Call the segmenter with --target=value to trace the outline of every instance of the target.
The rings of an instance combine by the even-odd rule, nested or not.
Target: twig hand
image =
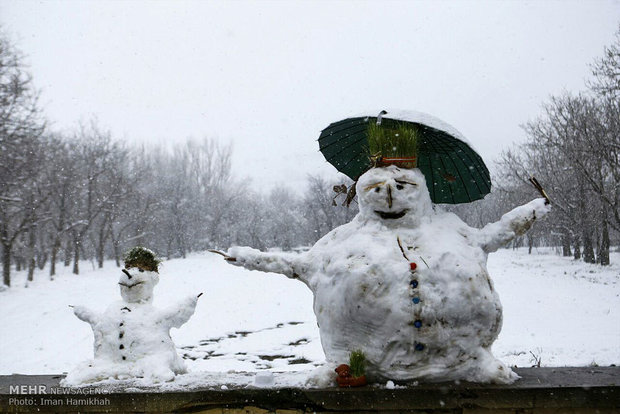
[[[220,251],[212,249],[208,249],[208,251],[213,253],[218,254],[224,257],[226,261],[235,262],[237,259],[226,254]]]
[[[532,184],[545,199],[545,204],[550,204],[550,200],[548,196],[543,188],[538,181],[533,175],[529,179],[530,183],[532,183]]]

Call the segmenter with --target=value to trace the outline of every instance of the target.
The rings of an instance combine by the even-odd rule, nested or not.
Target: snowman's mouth
[[[375,210],[375,214],[376,213],[383,219],[397,219],[402,218],[406,214],[408,210],[406,209],[399,212],[384,212]]]
[[[137,282],[132,284],[128,284],[121,282],[119,282],[119,285],[126,286],[124,287],[131,288],[144,283],[145,282]]]

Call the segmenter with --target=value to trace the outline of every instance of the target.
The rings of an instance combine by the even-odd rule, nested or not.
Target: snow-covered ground
[[[252,272],[226,264],[220,256],[205,253],[164,262],[159,285],[155,289],[154,305],[163,307],[188,296],[203,292],[194,315],[186,325],[172,331],[173,338],[190,371],[188,378],[198,378],[201,372],[210,372],[211,377],[224,384],[232,371],[309,371],[324,359],[312,306],[312,294],[302,283],[277,274]],[[581,366],[595,364],[603,366],[620,363],[620,253],[612,253],[612,265],[605,268],[558,256],[547,249],[535,250],[531,256],[524,250],[506,250],[489,255],[488,268],[504,306],[504,326],[493,350],[495,355],[511,366],[533,366],[539,360],[542,366]],[[61,274],[53,281],[48,280],[47,269],[35,274],[35,282],[25,287],[25,272],[13,273],[13,287],[0,293],[0,374],[46,374],[66,372],[79,362],[92,357],[93,336],[89,325],[76,319],[68,305],[85,305],[102,312],[109,303],[120,298],[117,283],[121,271],[108,261],[103,269],[95,270],[89,262],[82,265],[83,275],[72,275],[69,268],[59,267]]]

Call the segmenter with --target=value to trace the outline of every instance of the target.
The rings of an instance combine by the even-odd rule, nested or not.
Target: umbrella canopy
[[[378,117],[383,125],[391,123],[410,124],[417,127],[420,136],[418,141],[417,166],[425,176],[432,203],[457,204],[471,202],[482,198],[491,191],[491,182],[489,172],[482,159],[462,135],[451,126],[436,118],[424,113],[409,111],[377,111],[370,114],[364,114],[345,119],[331,124],[321,132],[319,139],[319,147],[325,158],[341,172],[355,180],[372,166],[371,157],[368,148],[368,127],[370,123],[377,123]]]

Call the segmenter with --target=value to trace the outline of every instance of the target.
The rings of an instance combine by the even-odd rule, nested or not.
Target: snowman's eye
[[[397,184],[396,187],[399,191],[400,190],[404,189],[404,186],[400,184]]]
[[[378,187],[382,186],[385,182],[376,182],[378,183],[374,183],[365,187],[364,190],[365,191],[367,192],[373,189],[377,192],[381,191],[380,190]]]
[[[139,267],[139,272],[142,272],[140,273],[144,272],[144,270],[140,268]]]
[[[413,182],[402,180],[395,180],[395,182],[402,185],[406,184],[414,186],[417,186],[417,184]],[[397,187],[398,189],[402,189],[403,188],[398,188],[398,185]]]

